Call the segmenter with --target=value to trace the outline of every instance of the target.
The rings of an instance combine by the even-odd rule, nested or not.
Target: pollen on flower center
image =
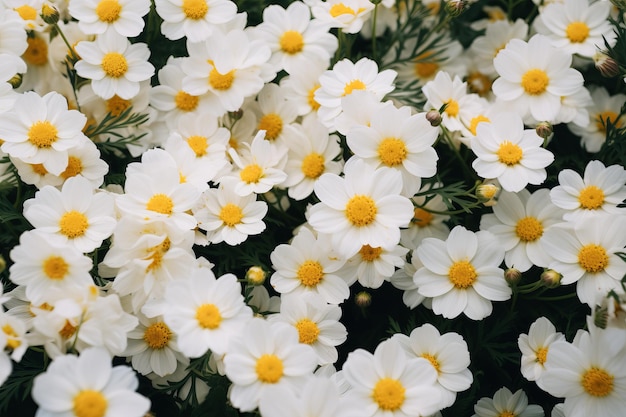
[[[522,77],[521,84],[527,94],[532,95],[539,95],[545,92],[549,83],[549,78],[545,71],[538,69],[529,69]]]
[[[122,6],[118,2],[117,0],[101,0],[96,7],[95,11],[101,21],[108,23],[112,23],[119,19],[122,10]]]
[[[415,75],[419,78],[429,78],[433,76],[439,69],[439,63],[432,59],[429,60],[427,59],[433,55],[433,51],[429,51],[427,50],[419,55],[415,58],[414,71]]]
[[[25,4],[14,9],[19,15],[23,20],[35,20],[37,17],[37,13],[36,9],[29,5]]]
[[[172,199],[168,196],[161,193],[157,193],[150,198],[146,205],[146,209],[152,211],[157,212],[163,214],[170,215],[173,213],[173,209],[174,205]]]
[[[279,41],[280,46],[283,51],[288,54],[295,54],[301,52],[304,46],[304,41],[303,37],[299,31],[289,30],[284,32]]]
[[[449,269],[448,276],[450,280],[456,288],[461,289],[465,289],[473,285],[476,280],[477,276],[475,269],[471,263],[467,261],[455,261]]]
[[[619,115],[613,111],[607,110],[609,111],[604,111],[597,114],[595,118],[596,122],[596,126],[598,130],[602,132],[606,132],[606,128],[609,122],[613,125],[618,128],[622,126],[621,120],[618,119]]]
[[[543,365],[546,361],[547,360],[548,348],[544,347],[540,347],[536,352],[536,359],[539,364]]]
[[[601,272],[608,266],[609,258],[604,247],[596,244],[588,244],[581,248],[578,253],[578,263],[586,272],[593,273]]]
[[[47,174],[48,172],[43,165],[44,164],[31,164],[31,167],[36,174],[43,176]]]
[[[42,121],[39,121],[32,124],[27,133],[28,139],[30,143],[39,148],[50,148],[54,142],[58,139],[58,130],[53,124],[46,120]]]
[[[424,227],[429,225],[432,221],[434,217],[433,214],[421,208],[414,208],[414,215],[411,222],[419,227]]]
[[[366,85],[360,80],[356,79],[351,81],[345,85],[344,90],[343,96],[349,95],[350,94],[355,90],[366,90]]]
[[[316,342],[318,338],[320,331],[316,323],[307,318],[305,318],[296,322],[295,326],[298,331],[299,335],[299,342],[306,344],[312,344]]]
[[[383,139],[379,144],[377,150],[380,160],[386,165],[391,167],[401,165],[406,158],[408,152],[404,141],[393,137]]]
[[[77,327],[73,325],[70,321],[66,319],[65,322],[64,326],[59,331],[59,335],[66,340],[69,339],[76,333]]]
[[[576,21],[571,23],[566,27],[565,31],[566,35],[572,43],[581,43],[585,41],[588,37],[590,32],[589,28],[585,22]]]
[[[304,175],[308,178],[315,179],[319,177],[324,171],[324,157],[317,153],[313,152],[304,157],[301,166],[301,170]]]
[[[106,413],[108,405],[107,400],[101,392],[93,390],[82,390],[73,398],[73,412],[76,417],[103,417]]]
[[[467,82],[470,92],[475,93],[483,97],[484,97],[491,91],[492,81],[489,76],[477,71],[475,71],[468,74],[467,78]]]
[[[196,318],[200,326],[206,329],[215,329],[219,327],[222,320],[222,317],[219,308],[213,304],[203,304],[197,308],[196,313]]]
[[[375,220],[377,212],[377,208],[373,199],[368,196],[362,195],[355,195],[347,202],[345,209],[345,214],[349,221],[355,226],[360,227],[369,225]]]
[[[195,110],[199,102],[199,97],[191,95],[181,90],[176,94],[175,99],[175,103],[177,108],[183,111],[189,112]]]
[[[455,117],[458,115],[459,111],[459,105],[457,101],[453,99],[450,99],[445,102],[446,106],[444,111],[447,115],[451,117]]]
[[[167,346],[172,337],[172,332],[166,324],[162,322],[157,322],[152,324],[146,329],[144,333],[143,338],[147,345],[152,349],[161,349]]]
[[[188,145],[194,152],[197,157],[201,157],[207,154],[208,144],[207,138],[203,136],[197,135],[192,135],[186,139]]]
[[[341,15],[348,14],[354,15],[356,14],[354,10],[348,6],[347,6],[342,3],[338,3],[334,5],[330,8],[329,12],[332,17],[337,17]]]
[[[84,235],[89,226],[89,223],[87,218],[84,214],[74,210],[64,213],[59,222],[60,233],[70,238],[75,238]]]
[[[213,67],[209,74],[209,84],[216,90],[223,91],[227,90],[231,87],[235,77],[235,69],[223,74],[219,72]]]
[[[240,224],[244,216],[242,211],[240,207],[231,203],[229,203],[222,207],[220,212],[219,217],[226,225],[230,227],[234,227],[235,225]]]
[[[521,148],[516,144],[512,143],[509,141],[503,141],[500,145],[498,150],[496,153],[500,162],[506,165],[510,166],[518,164],[521,160],[523,156],[523,152]]]
[[[297,271],[297,277],[304,286],[309,287],[313,287],[319,284],[322,280],[324,276],[323,267],[319,262],[311,260],[307,260],[301,264]]]
[[[382,253],[382,248],[380,247],[370,247],[372,246],[365,244],[367,245],[363,245],[359,251],[359,253],[363,261],[370,262],[371,262],[379,258],[381,253]]]
[[[182,9],[185,14],[189,19],[196,20],[203,19],[208,11],[208,5],[206,0],[183,0],[182,5]]]
[[[283,129],[283,122],[281,116],[275,113],[268,113],[261,118],[258,125],[258,130],[265,130],[266,132],[265,139],[270,140],[275,140],[279,136]]]
[[[496,416],[499,417],[516,417],[516,413],[515,415],[513,412],[506,410],[501,412]]]
[[[373,390],[372,395],[373,399],[378,405],[380,409],[387,411],[394,411],[400,408],[404,402],[406,389],[400,381],[390,378],[381,378],[376,384]]]
[[[106,106],[107,112],[116,117],[129,108],[132,104],[130,100],[123,99],[118,96],[119,95],[115,95],[106,101]]]
[[[61,257],[57,256],[50,256],[44,260],[43,265],[43,270],[45,274],[49,279],[56,280],[63,280],[69,271],[69,266],[65,260]]]
[[[581,190],[578,197],[578,200],[582,208],[590,210],[594,210],[599,209],[603,205],[604,201],[604,193],[602,189],[594,185],[589,185]]]
[[[105,54],[101,62],[101,66],[106,75],[113,78],[119,78],[123,76],[128,70],[128,64],[126,58],[121,54],[117,52],[111,52],[106,54]]]
[[[240,175],[241,180],[249,184],[252,183],[257,183],[263,175],[263,169],[257,164],[253,163],[248,165],[241,170]]]
[[[543,232],[543,226],[541,222],[534,217],[528,216],[519,220],[516,225],[515,231],[520,240],[526,242],[532,242],[538,239],[542,236]]]
[[[605,397],[613,392],[614,388],[613,383],[614,377],[604,370],[594,367],[592,367],[583,374],[581,381],[582,386],[587,393],[595,397]]]
[[[475,136],[477,131],[477,127],[479,123],[484,122],[490,123],[491,121],[488,117],[481,115],[480,115],[471,119],[469,129],[471,133]]]
[[[31,65],[40,66],[47,64],[48,60],[48,45],[45,40],[38,37],[27,37],[27,42],[28,46],[27,49],[22,56],[25,61]]]
[[[62,178],[67,179],[75,176],[81,173],[83,168],[81,159],[77,157],[73,156],[68,156],[68,164],[66,168],[60,175]]]
[[[5,334],[7,336],[6,347],[10,349],[14,349],[18,348],[21,344],[21,341],[17,339],[18,335],[10,324],[6,323],[3,327],[2,325],[2,330]]]
[[[320,84],[317,84],[311,88],[308,92],[307,99],[307,101],[309,105],[314,111],[319,109],[320,105],[315,99],[315,92],[320,88]]]
[[[148,260],[152,262],[146,267],[146,273],[160,268],[165,254],[171,247],[171,243],[170,239],[166,237],[162,243],[148,249],[149,255],[145,260]]]
[[[279,381],[283,375],[283,364],[282,360],[275,355],[271,354],[264,354],[257,360],[255,369],[257,376],[259,380],[265,383],[275,383]]]
[[[441,371],[440,368],[440,364],[436,357],[436,356],[426,353],[424,354],[423,354],[420,356],[428,360],[438,373],[442,372]]]

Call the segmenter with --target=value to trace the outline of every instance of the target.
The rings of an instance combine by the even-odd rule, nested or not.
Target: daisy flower
[[[212,35],[217,26],[232,21],[237,13],[237,8],[236,4],[228,0],[197,0],[193,1],[185,0],[155,0],[156,11],[163,20],[161,27],[161,33],[171,40],[176,40],[185,37],[191,42],[200,42],[204,41]]]
[[[281,79],[280,85],[283,89],[286,100],[296,108],[298,115],[304,116],[310,113],[315,113],[319,109],[320,105],[315,99],[315,91],[320,88],[319,76],[327,70],[327,65],[312,63]]]
[[[353,410],[350,415],[359,415],[364,417],[383,416],[430,415],[444,407],[441,394],[436,387],[436,379],[437,373],[428,360],[421,358],[408,358],[397,339],[392,338],[380,343],[372,354],[362,349],[358,349],[350,353],[342,369],[343,375],[351,387],[345,395],[347,409]]]
[[[280,244],[270,254],[273,269],[275,270],[270,279],[271,286],[281,294],[294,294],[298,295],[308,292],[314,292],[320,294],[328,304],[339,304],[349,297],[349,283],[340,276],[337,272],[345,262],[331,252],[327,238],[321,237],[316,238],[308,228],[303,227],[293,239],[290,244]]]
[[[363,90],[356,90],[341,99],[341,104],[342,112],[334,120],[334,128],[340,133],[345,136],[355,127],[369,127],[374,116],[384,107],[394,107],[393,102],[389,100],[382,103],[374,92]]]
[[[555,326],[545,317],[540,317],[531,324],[528,334],[520,334],[518,341],[518,346],[522,354],[521,361],[521,373],[528,381],[535,381],[542,388],[541,377],[545,370],[545,365],[551,344],[557,341],[565,341],[564,335],[556,330]]]
[[[82,177],[71,177],[63,185],[61,190],[51,186],[46,186],[36,193],[34,198],[24,201],[24,217],[40,232],[52,235],[65,245],[69,245],[84,253],[88,253],[99,247],[105,239],[111,235],[116,224],[113,197],[105,193],[94,193],[92,185],[88,180]]]
[[[299,343],[298,332],[291,326],[277,322],[269,322],[259,318],[254,318],[242,329],[237,337],[232,338],[227,355],[224,358],[225,374],[233,383],[228,393],[229,399],[234,406],[243,412],[255,410],[269,387],[280,387],[284,385],[295,387],[303,383],[312,373],[317,363],[317,358],[313,348],[305,344]]]
[[[265,139],[273,143],[287,144],[293,135],[292,123],[296,122],[297,110],[285,99],[283,90],[279,85],[272,83],[267,83],[257,96],[257,101],[250,104],[244,111],[249,110],[253,112],[257,117],[258,122],[256,131],[265,130]]]
[[[302,2],[293,2],[285,9],[278,5],[270,5],[263,10],[263,22],[256,27],[257,34],[267,42],[273,52],[270,61],[278,72],[283,69],[289,74],[296,72],[303,68],[319,63],[327,67],[338,45],[337,37],[328,32],[328,25],[317,20],[311,20],[311,12],[308,6]]]
[[[408,252],[408,249],[397,244],[389,247],[372,247],[366,244],[362,246],[358,253],[346,261],[339,273],[343,276],[351,276],[358,277],[358,281],[364,288],[379,288],[385,281],[389,281],[396,268],[403,266],[405,257]]]
[[[605,41],[612,47],[615,43],[616,35],[611,24],[608,19],[611,9],[611,4],[604,2],[595,2],[591,3],[587,0],[565,0],[561,2],[548,3],[541,11],[535,20],[535,29],[539,33],[547,36],[553,46],[570,54],[576,54],[590,59],[600,48],[605,48]]]
[[[40,374],[33,379],[32,396],[39,408],[38,415],[74,415],[78,416],[95,415],[106,417],[121,415],[132,417],[140,417],[145,415],[150,408],[150,401],[146,398],[135,392],[139,386],[138,379],[129,366],[112,366],[109,354],[103,349],[94,348],[83,351],[80,356],[70,355],[60,356],[53,360],[44,373]]]
[[[55,186],[63,185],[64,180],[62,177],[52,174],[45,169],[42,164],[32,164],[26,163],[17,158],[13,158],[9,157],[10,162],[14,165],[20,178],[20,180],[27,184],[36,186],[36,188],[40,189],[48,185]]]
[[[583,78],[580,72],[570,67],[572,60],[571,54],[552,46],[547,38],[541,35],[535,35],[528,42],[518,39],[511,39],[494,59],[493,64],[500,77],[494,81],[492,88],[498,100],[513,107],[520,116],[525,119],[529,117],[536,121],[553,121],[559,113],[561,97],[573,94],[583,85]]]
[[[484,36],[476,36],[469,49],[473,59],[477,65],[477,69],[482,73],[492,77],[496,77],[497,73],[493,65],[493,60],[511,39],[518,39],[525,40],[528,33],[528,24],[522,19],[518,19],[514,22],[511,22],[507,19],[493,21],[487,24]]]
[[[362,28],[364,23],[369,17],[370,12],[374,9],[374,4],[366,0],[317,0],[312,2],[311,11],[314,17],[330,27],[339,28],[346,33],[358,33]]]
[[[415,273],[414,278],[420,294],[432,298],[432,308],[434,312],[447,318],[454,318],[463,313],[473,320],[480,320],[490,315],[492,311],[492,301],[505,301],[511,297],[511,290],[504,278],[504,271],[499,267],[504,257],[504,252],[497,238],[489,232],[483,231],[474,233],[461,226],[456,226],[450,233],[446,241],[427,237],[413,254],[417,255],[424,266]]]
[[[626,272],[626,265],[616,253],[623,251],[626,244],[626,236],[622,232],[626,226],[626,222],[623,216],[598,215],[584,220],[565,224],[558,226],[554,226],[545,232],[545,236],[542,240],[542,246],[552,259],[548,267],[562,274],[561,284],[567,285],[576,282],[576,291],[580,301],[593,307],[611,290],[621,291],[620,281]]]
[[[373,247],[387,247],[398,243],[400,239],[400,227],[406,227],[413,216],[414,211],[411,201],[400,194],[402,187],[401,174],[387,167],[375,169],[362,160],[351,158],[344,167],[345,178],[329,173],[322,175],[314,185],[315,193],[321,202],[310,208],[309,222],[316,232],[330,234],[334,250],[347,258],[353,256],[365,245]]]
[[[71,16],[78,21],[79,28],[86,34],[102,34],[109,30],[114,31],[118,34],[124,37],[134,37],[140,34],[144,27],[144,22],[143,18],[150,10],[150,0],[87,0],[85,1],[70,1],[68,9]]]
[[[22,20],[22,27],[28,31],[38,31],[40,32],[47,26],[40,15],[41,8],[44,2],[43,0],[4,0],[4,7],[14,10],[18,13]]]
[[[626,171],[621,165],[613,165],[606,167],[601,161],[593,160],[588,163],[582,176],[570,169],[564,169],[558,174],[559,184],[550,191],[550,197],[553,203],[566,211],[563,217],[566,221],[578,221],[593,217],[598,213],[619,214],[625,213],[625,209],[619,206],[626,198]]]
[[[503,416],[522,417],[544,417],[544,412],[540,405],[529,405],[527,396],[523,390],[518,390],[513,394],[508,388],[504,387],[496,391],[493,398],[483,397],[474,405],[475,414],[471,417],[499,417]]]
[[[79,42],[75,47],[76,53],[82,58],[74,65],[78,75],[91,81],[91,85],[95,93],[104,99],[109,99],[116,95],[123,99],[131,99],[139,93],[140,87],[140,82],[150,79],[154,73],[154,66],[148,62],[150,51],[145,43],[137,43],[131,44],[127,38],[114,31],[107,31],[97,37],[93,42],[85,41]]]
[[[498,198],[498,203],[493,208],[493,213],[483,215],[480,222],[480,229],[489,231],[497,237],[506,252],[505,257],[505,264],[510,268],[515,268],[522,272],[527,272],[533,265],[547,267],[551,259],[541,246],[541,240],[544,234],[551,226],[562,222],[563,211],[549,202],[549,190],[544,188],[531,193],[524,189],[517,193],[502,192]]]
[[[471,148],[477,157],[472,164],[478,175],[487,179],[497,179],[505,190],[512,192],[518,192],[529,184],[539,185],[548,177],[545,168],[553,162],[555,156],[550,152],[542,147],[543,139],[537,135],[535,129],[524,129],[523,120],[515,113],[502,113],[490,123],[481,123],[477,125],[476,135],[471,141]]]
[[[86,116],[75,110],[68,110],[67,100],[61,95],[55,92],[51,92],[42,97],[34,92],[26,92],[17,98],[13,110],[0,114],[0,136],[3,140],[0,150],[29,164],[40,164],[49,172],[55,175],[61,174],[68,165],[68,149],[77,146],[87,139],[81,130],[87,121]]]
[[[77,146],[68,149],[68,163],[63,172],[59,175],[62,180],[66,180],[70,178],[79,176],[86,179],[90,182],[93,189],[100,187],[104,181],[104,177],[109,171],[109,166],[101,157],[100,151],[96,145],[92,140],[81,140]]]

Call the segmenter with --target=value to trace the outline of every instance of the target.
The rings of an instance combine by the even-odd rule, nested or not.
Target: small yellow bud
[[[59,20],[59,13],[57,9],[52,5],[48,3],[44,3],[41,10],[41,16],[44,21],[45,22],[49,24],[56,24]]]
[[[619,66],[615,60],[603,51],[598,51],[592,57],[594,61],[596,69],[600,72],[603,77],[610,78],[617,76],[620,73]]]
[[[0,255],[0,273],[2,273],[6,268],[6,261],[2,255]]]
[[[561,281],[562,275],[556,271],[551,269],[547,269],[541,274],[540,278],[544,286],[548,288],[555,288],[559,286]]]
[[[362,308],[364,308],[368,307],[371,303],[371,298],[372,300],[371,294],[365,291],[361,291],[355,295],[355,301],[356,305]]]
[[[20,87],[20,86],[22,83],[23,78],[22,74],[15,74],[12,78],[8,80],[8,82],[14,89]]]
[[[553,129],[552,124],[546,121],[542,121],[544,122],[539,122],[535,128],[537,135],[544,139],[544,141],[548,139],[552,134],[553,133]]]
[[[476,197],[486,206],[492,206],[496,204],[498,196],[501,190],[500,187],[495,184],[491,183],[484,183],[477,186],[476,191]]]
[[[518,269],[514,268],[509,268],[505,271],[504,276],[505,279],[509,285],[515,285],[521,280],[522,276],[522,274]]]
[[[261,267],[257,266],[253,266],[248,269],[245,276],[248,283],[252,285],[262,285],[265,281],[266,277],[266,273]]]

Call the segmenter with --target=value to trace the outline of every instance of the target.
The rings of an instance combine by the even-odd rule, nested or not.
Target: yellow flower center
[[[281,359],[275,355],[271,354],[264,354],[257,360],[255,369],[257,376],[259,380],[265,383],[275,383],[279,381],[283,375],[283,363]]]
[[[96,7],[96,13],[101,21],[108,23],[112,23],[119,19],[122,10],[122,6],[118,2],[117,0],[101,0]]]
[[[157,193],[150,198],[146,205],[146,209],[152,211],[157,212],[163,214],[170,215],[173,213],[173,209],[174,205],[172,199],[168,196],[161,193]]]
[[[603,369],[592,367],[585,372],[582,377],[581,383],[585,391],[590,395],[596,397],[605,397],[613,392],[614,388],[613,383],[614,377]]]
[[[297,277],[304,286],[309,287],[313,287],[320,283],[324,276],[323,267],[318,261],[307,260],[299,266],[297,273]]]
[[[152,261],[146,268],[146,274],[161,267],[164,254],[170,249],[171,243],[170,239],[166,237],[162,243],[158,245],[148,249],[149,256],[144,259]]]
[[[258,165],[254,163],[248,165],[241,170],[240,175],[241,180],[249,184],[252,183],[257,183],[263,174],[263,169]]]
[[[209,84],[216,90],[223,91],[227,90],[231,87],[235,77],[235,70],[232,70],[224,74],[218,72],[214,66],[209,73]]]
[[[177,93],[175,97],[175,101],[176,107],[182,111],[186,111],[187,112],[195,110],[199,102],[199,97],[191,95],[181,90]]]
[[[314,112],[315,111],[319,109],[320,105],[315,99],[315,93],[320,87],[319,83],[318,85],[313,86],[308,92],[307,98],[307,102]]]
[[[596,244],[588,244],[581,248],[578,253],[578,263],[587,273],[595,273],[603,271],[607,266],[610,261],[605,249],[601,246]]]
[[[546,362],[547,359],[548,349],[547,347],[540,347],[536,352],[536,361],[542,365]]]
[[[530,95],[539,95],[545,92],[547,87],[549,83],[549,78],[545,71],[538,69],[529,69],[522,77],[521,84],[526,93]]]
[[[355,90],[364,90],[366,89],[366,85],[360,80],[356,79],[351,81],[347,84],[345,85],[344,90],[343,96],[349,95],[350,94]]]
[[[218,307],[213,304],[203,304],[197,308],[196,313],[196,318],[199,324],[202,328],[209,329],[213,330],[219,327],[222,320],[222,317]]]
[[[467,82],[470,92],[478,94],[483,97],[487,95],[491,91],[492,81],[489,76],[477,71],[475,71],[468,74],[467,78]]]
[[[406,158],[408,152],[404,141],[393,137],[382,139],[377,148],[379,157],[384,164],[391,167],[401,165]]]
[[[324,171],[324,165],[325,161],[323,156],[317,153],[313,152],[306,156],[303,160],[301,166],[301,170],[304,175],[308,178],[315,179],[319,177]]]
[[[440,373],[440,364],[436,357],[436,356],[426,353],[424,354],[423,354],[420,356],[428,360],[438,373]]]
[[[48,172],[43,165],[44,164],[31,164],[31,167],[34,172],[39,175],[43,176],[47,174]]]
[[[501,412],[496,416],[499,417],[516,417],[516,416],[513,412],[506,410]]]
[[[29,64],[37,66],[47,65],[48,61],[48,45],[45,40],[37,37],[27,37],[27,42],[28,46],[26,50],[22,56],[25,61]]]
[[[604,193],[602,189],[594,185],[589,185],[581,190],[578,197],[578,200],[582,208],[590,210],[594,210],[599,209],[603,205],[604,201]]]
[[[330,8],[329,12],[332,17],[337,17],[341,15],[348,14],[354,15],[356,14],[354,10],[348,6],[347,6],[342,3],[338,3],[334,5]]]
[[[166,324],[162,322],[157,322],[152,324],[146,329],[144,333],[143,338],[147,345],[152,349],[162,349],[167,346],[172,337],[172,332]]]
[[[534,217],[529,216],[521,219],[517,222],[516,226],[515,231],[520,240],[524,242],[532,242],[538,239],[542,236],[543,232],[543,226],[541,222]]]
[[[242,211],[240,207],[232,203],[228,203],[223,207],[220,212],[219,217],[226,225],[233,228],[236,224],[240,224],[244,216]]]
[[[60,233],[70,238],[75,238],[84,235],[89,226],[88,218],[84,214],[74,210],[64,213],[59,222]]]
[[[106,106],[107,112],[116,117],[129,108],[132,104],[132,101],[123,99],[116,95],[106,101]]]
[[[73,325],[70,321],[66,319],[65,323],[62,329],[60,330],[59,331],[59,335],[66,340],[69,339],[76,333],[77,327]]]
[[[284,32],[279,41],[280,46],[283,51],[288,54],[295,54],[301,52],[304,46],[304,41],[303,36],[298,31],[289,30]]]
[[[590,32],[589,28],[584,22],[577,21],[570,23],[567,27],[565,31],[567,36],[572,43],[581,43],[585,41],[588,37]]]
[[[622,126],[621,120],[618,120],[619,115],[615,112],[608,110],[610,111],[604,111],[597,114],[595,118],[597,129],[602,132],[606,132],[606,127],[609,122],[618,128]]]
[[[56,280],[61,280],[65,278],[69,271],[69,266],[62,257],[53,255],[45,259],[43,263],[43,269],[44,273],[49,279]]]
[[[459,105],[457,101],[453,99],[449,99],[445,104],[446,104],[445,110],[444,110],[447,115],[451,117],[455,117],[458,115],[459,111]]]
[[[382,248],[380,247],[370,247],[372,246],[365,244],[367,245],[363,245],[359,251],[359,253],[363,261],[370,262],[371,262],[379,258],[381,253],[382,253]]]
[[[31,6],[29,5],[23,5],[14,9],[19,15],[23,20],[35,20],[37,17],[37,10]]]
[[[18,348],[21,344],[21,342],[18,338],[18,334],[17,333],[10,324],[7,323],[2,327],[2,331],[6,334],[7,338],[6,347],[10,349],[14,349]]]
[[[72,156],[68,156],[68,164],[66,168],[60,175],[62,178],[67,179],[74,176],[79,175],[82,171],[82,161],[78,157]]]
[[[345,209],[345,214],[349,221],[355,226],[360,227],[369,225],[376,219],[377,209],[375,202],[371,197],[363,195],[355,195],[347,202]]]
[[[438,62],[431,60],[427,59],[433,55],[433,51],[426,51],[415,57],[414,72],[417,78],[430,78],[439,70],[439,66]]]
[[[477,278],[477,274],[473,266],[470,262],[466,261],[455,261],[449,270],[448,275],[450,280],[456,288],[461,289],[465,289],[473,285]]]
[[[270,140],[274,140],[279,136],[283,129],[283,122],[281,116],[275,113],[268,113],[261,118],[258,125],[258,130],[265,130],[266,132],[265,139]]]
[[[82,390],[74,397],[73,404],[73,412],[76,417],[103,417],[106,413],[108,405],[107,400],[101,392],[93,390]]]
[[[39,121],[32,124],[27,133],[28,139],[30,143],[39,148],[50,148],[57,139],[58,130],[56,128],[53,124],[46,120],[44,121]]]
[[[381,378],[376,384],[373,390],[372,395],[373,399],[378,405],[380,409],[387,411],[394,411],[400,408],[404,402],[405,398],[405,388],[400,381],[390,378]]]
[[[207,154],[208,145],[208,141],[206,137],[198,135],[192,135],[186,139],[188,146],[193,150],[197,157],[201,157]]]
[[[299,335],[299,342],[306,344],[312,344],[316,342],[318,338],[320,331],[316,323],[306,318],[300,320],[296,322],[295,326],[298,331]]]
[[[471,119],[469,129],[471,133],[475,136],[477,131],[477,127],[479,123],[484,122],[491,123],[490,119],[485,116],[481,115],[480,115]]]
[[[500,145],[498,150],[496,153],[500,162],[506,165],[510,166],[515,165],[520,162],[523,156],[523,151],[519,146],[508,141],[503,141]]]
[[[189,19],[196,20],[203,19],[208,11],[208,5],[206,0],[183,0],[182,5],[182,9],[185,14]]]
[[[128,64],[125,57],[121,54],[116,52],[111,52],[106,54],[105,54],[101,62],[101,66],[106,75],[112,78],[120,78],[127,72],[128,68]]]
[[[414,215],[411,222],[419,227],[424,227],[429,225],[432,221],[434,217],[433,214],[421,208],[414,208]]]

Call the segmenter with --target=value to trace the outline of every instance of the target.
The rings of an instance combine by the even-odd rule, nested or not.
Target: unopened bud
[[[467,1],[463,0],[450,0],[445,2],[445,9],[448,14],[452,17],[457,17],[465,11],[467,7]]]
[[[544,141],[548,139],[552,134],[553,133],[553,129],[552,124],[546,121],[543,121],[538,123],[535,129],[538,136],[539,136],[544,139]]]
[[[22,83],[23,78],[22,74],[18,74],[20,73],[16,74],[13,77],[7,81],[14,89],[19,88]]]
[[[545,287],[550,288],[555,288],[559,286],[561,281],[562,275],[556,271],[551,269],[547,269],[541,274],[540,279]]]
[[[370,0],[371,3],[375,5],[377,5],[381,3],[383,1],[381,0]]]
[[[618,63],[611,57],[604,52],[599,51],[594,54],[593,59],[594,60],[596,69],[600,72],[603,77],[610,78],[617,76],[620,72]]]
[[[248,283],[252,285],[262,285],[265,281],[266,277],[266,273],[261,267],[255,266],[251,266],[248,270],[245,277]]]
[[[56,24],[59,20],[59,13],[57,9],[53,6],[51,4],[45,3],[44,3],[41,10],[41,16],[45,23],[52,24]]]
[[[504,272],[504,277],[506,281],[509,285],[516,285],[521,279],[522,278],[522,274],[518,269],[514,268],[509,268]]]
[[[483,183],[476,188],[476,196],[483,204],[488,205],[487,203],[493,203],[489,205],[495,205],[495,200],[499,193],[500,189],[497,185],[490,183]]]
[[[371,294],[365,291],[360,291],[362,292],[357,293],[355,297],[355,301],[356,305],[362,308],[364,308],[368,307],[371,303]]]
[[[442,121],[442,117],[440,112],[436,110],[431,110],[426,113],[425,117],[427,121],[432,125],[430,126],[436,127],[440,125]]]
[[[0,273],[2,273],[6,268],[6,261],[2,255],[0,255]],[[0,292],[1,294],[1,289]]]

